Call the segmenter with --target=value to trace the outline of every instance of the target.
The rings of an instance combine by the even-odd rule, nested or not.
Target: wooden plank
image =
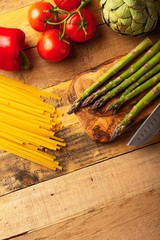
[[[82,44],[72,44],[72,51],[68,59],[63,62],[56,64],[49,63],[39,58],[39,57],[35,48],[31,48],[27,50],[31,60],[31,69],[28,71],[20,71],[17,73],[13,73],[2,71],[0,72],[11,77],[43,89],[51,86],[55,86],[56,91],[62,98],[62,102],[56,104],[63,109],[64,113],[63,122],[66,124],[64,129],[58,134],[67,140],[67,146],[59,155],[59,159],[64,169],[62,173],[55,173],[48,170],[25,160],[3,152],[0,155],[1,162],[0,177],[0,195],[2,195],[28,186],[33,184],[53,178],[95,163],[103,161],[105,159],[110,159],[118,155],[131,151],[136,148],[129,148],[125,145],[134,131],[132,130],[121,138],[121,140],[109,145],[100,145],[89,140],[80,124],[74,115],[68,116],[66,113],[69,107],[67,98],[67,94],[70,82],[76,75],[86,70],[93,68],[102,63],[116,57],[120,54],[124,54],[140,42],[142,38],[132,38],[119,36],[104,25],[98,26],[97,33],[94,39],[89,42]],[[26,31],[26,34],[28,45],[33,46],[32,43],[37,40],[36,33],[28,29],[29,27],[26,18],[26,9],[29,7],[24,7],[24,1],[16,1],[19,5],[19,9],[15,11],[9,11],[12,9],[10,1],[6,4],[5,0],[1,1],[6,5],[6,14],[1,14],[0,17],[1,24],[10,27],[14,26],[21,27]],[[97,1],[94,0],[90,5],[100,22],[100,13]],[[155,40],[159,37],[158,31],[154,31],[150,36]],[[159,136],[153,141],[155,142],[159,141]],[[28,6],[31,1],[26,3]],[[84,148],[86,151],[84,154]]]
[[[85,214],[78,217],[67,220],[55,225],[50,226],[34,232],[24,233],[20,236],[13,239],[15,240],[35,240],[39,239],[48,240],[81,240],[79,239],[88,240],[136,240],[143,240],[141,239],[149,240],[153,239],[157,240],[160,239],[160,228],[159,224],[160,220],[160,189],[156,189],[133,197],[128,198],[124,200],[117,200],[116,202],[108,204],[101,208],[100,209],[94,208],[90,210]]]
[[[160,151],[160,144],[156,144],[134,152],[133,151],[132,155],[126,154],[113,159],[110,161],[106,161],[92,166],[40,184],[0,197],[0,238],[3,239],[8,238],[21,233],[28,232],[64,221],[85,214],[94,209],[99,209],[110,203],[117,201],[128,199],[143,193],[160,188],[160,163],[159,159]]]

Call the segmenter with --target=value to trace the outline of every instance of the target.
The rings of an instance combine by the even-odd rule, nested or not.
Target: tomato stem
[[[51,12],[53,14],[59,14],[57,13],[63,14],[67,14],[67,15],[62,21],[58,22],[51,22],[51,19],[46,19],[45,22],[50,25],[59,25],[63,24],[63,31],[60,37],[62,40],[64,37],[66,29],[66,25],[69,18],[76,13],[78,13],[80,15],[81,21],[81,26],[80,26],[84,31],[86,35],[86,24],[87,24],[83,18],[80,11],[83,7],[87,5],[91,0],[82,0],[80,5],[77,9],[72,12],[70,12],[66,10],[60,9],[58,6],[58,5],[54,8],[50,10],[45,10]]]
[[[79,11],[78,10],[79,17],[80,15],[81,23],[79,25],[79,29],[83,29],[83,30],[86,36],[87,34],[86,27],[87,23],[83,17],[82,16],[81,12]]]

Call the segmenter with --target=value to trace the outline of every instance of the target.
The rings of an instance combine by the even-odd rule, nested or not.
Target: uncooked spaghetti
[[[59,169],[61,170],[62,168],[56,160],[56,157],[50,154],[45,151],[47,149],[54,150],[54,151],[66,145],[63,139],[55,136],[56,131],[63,127],[58,117],[60,114],[55,107],[51,104],[46,102],[45,99],[55,99],[60,100],[60,98],[56,95],[36,88],[28,85],[16,80],[0,75],[0,134],[0,148],[11,153],[53,170]]]

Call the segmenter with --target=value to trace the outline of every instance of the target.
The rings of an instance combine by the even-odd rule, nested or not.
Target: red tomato
[[[61,9],[67,10],[71,10],[71,9],[79,7],[81,3],[81,0],[54,0],[55,4]]]
[[[45,30],[53,28],[53,25],[46,24],[45,21],[47,19],[52,18],[51,22],[55,22],[59,20],[57,19],[56,15],[53,19],[53,15],[51,12],[44,12],[47,10],[51,10],[53,7],[50,3],[46,2],[37,2],[30,6],[30,7],[28,11],[28,19],[29,23],[34,30],[41,32],[45,31]]]
[[[60,39],[60,34],[61,34],[60,30],[56,29],[52,29],[48,30],[45,30],[47,31],[43,32],[37,44],[37,50],[40,56],[44,59],[51,62],[57,62],[61,61],[66,58],[69,54],[70,50],[70,43],[65,40],[67,39]]]
[[[79,42],[84,42],[92,38],[94,35],[96,31],[96,21],[93,15],[88,9],[84,8],[80,10],[81,15],[83,19],[83,21],[81,18],[79,14],[80,13],[76,13],[71,16],[67,21],[66,29],[65,33],[72,41]]]

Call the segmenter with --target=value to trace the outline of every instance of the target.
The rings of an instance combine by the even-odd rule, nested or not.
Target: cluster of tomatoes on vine
[[[96,31],[96,21],[92,13],[84,6],[91,0],[53,0],[53,5],[48,2],[37,2],[30,6],[28,13],[28,20],[31,27],[38,32],[42,32],[38,41],[37,46],[37,50],[40,56],[47,61],[56,62],[62,61],[64,59],[69,55],[71,48],[70,43],[71,41],[78,42],[83,42],[87,41],[93,37]]]

